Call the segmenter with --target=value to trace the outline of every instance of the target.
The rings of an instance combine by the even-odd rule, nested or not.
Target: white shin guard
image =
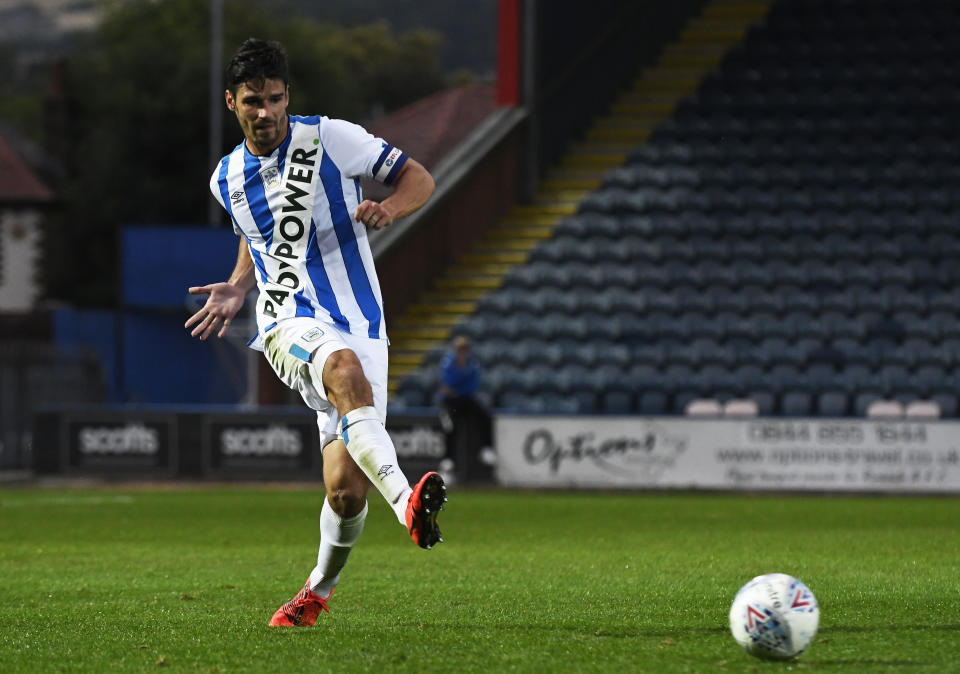
[[[348,452],[353,459],[394,510],[400,523],[405,525],[405,513],[407,500],[411,492],[408,480],[399,468],[395,447],[380,418],[374,407],[367,406],[356,409],[344,415],[341,421],[341,432]]]
[[[360,514],[344,519],[335,513],[328,500],[325,496],[320,518],[321,539],[316,566],[310,575],[311,590],[323,598],[328,598],[339,580],[341,572],[354,545],[361,535],[368,510],[366,502]]]

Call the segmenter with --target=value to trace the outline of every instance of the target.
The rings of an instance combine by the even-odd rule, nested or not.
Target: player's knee
[[[327,498],[332,508],[336,514],[343,518],[353,517],[361,512],[364,506],[366,498],[365,490],[351,485],[340,485],[329,489]]]

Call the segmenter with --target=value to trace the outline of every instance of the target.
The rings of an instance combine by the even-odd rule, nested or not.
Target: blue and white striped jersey
[[[349,332],[385,340],[386,336],[382,298],[364,225],[352,219],[356,208],[362,200],[360,177],[369,177],[390,185],[408,158],[403,152],[352,123],[319,116],[290,116],[288,133],[282,144],[269,156],[254,156],[242,143],[221,161],[211,177],[211,191],[230,215],[235,231],[246,239],[256,268],[259,296],[256,309],[259,337],[253,345],[259,347],[265,334],[284,318],[306,316],[329,322]]]

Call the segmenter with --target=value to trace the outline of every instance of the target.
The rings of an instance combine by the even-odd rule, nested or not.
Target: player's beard
[[[251,122],[245,129],[248,146],[259,155],[269,154],[280,144],[283,139],[285,132],[286,114],[275,121],[265,121]]]
[[[264,148],[274,146],[280,138],[282,124],[280,118],[276,122],[255,126],[253,130],[257,145]]]

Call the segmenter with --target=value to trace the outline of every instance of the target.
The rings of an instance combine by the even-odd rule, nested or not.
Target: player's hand
[[[364,200],[357,208],[354,214],[354,219],[373,229],[378,230],[390,225],[394,220],[393,215],[380,203],[369,200]]]
[[[189,328],[196,324],[190,334],[193,338],[199,335],[201,342],[205,340],[221,325],[217,337],[223,338],[232,320],[243,306],[246,294],[242,288],[225,282],[220,282],[198,287],[189,287],[188,292],[192,295],[209,295],[204,306],[187,320],[184,327]]]

